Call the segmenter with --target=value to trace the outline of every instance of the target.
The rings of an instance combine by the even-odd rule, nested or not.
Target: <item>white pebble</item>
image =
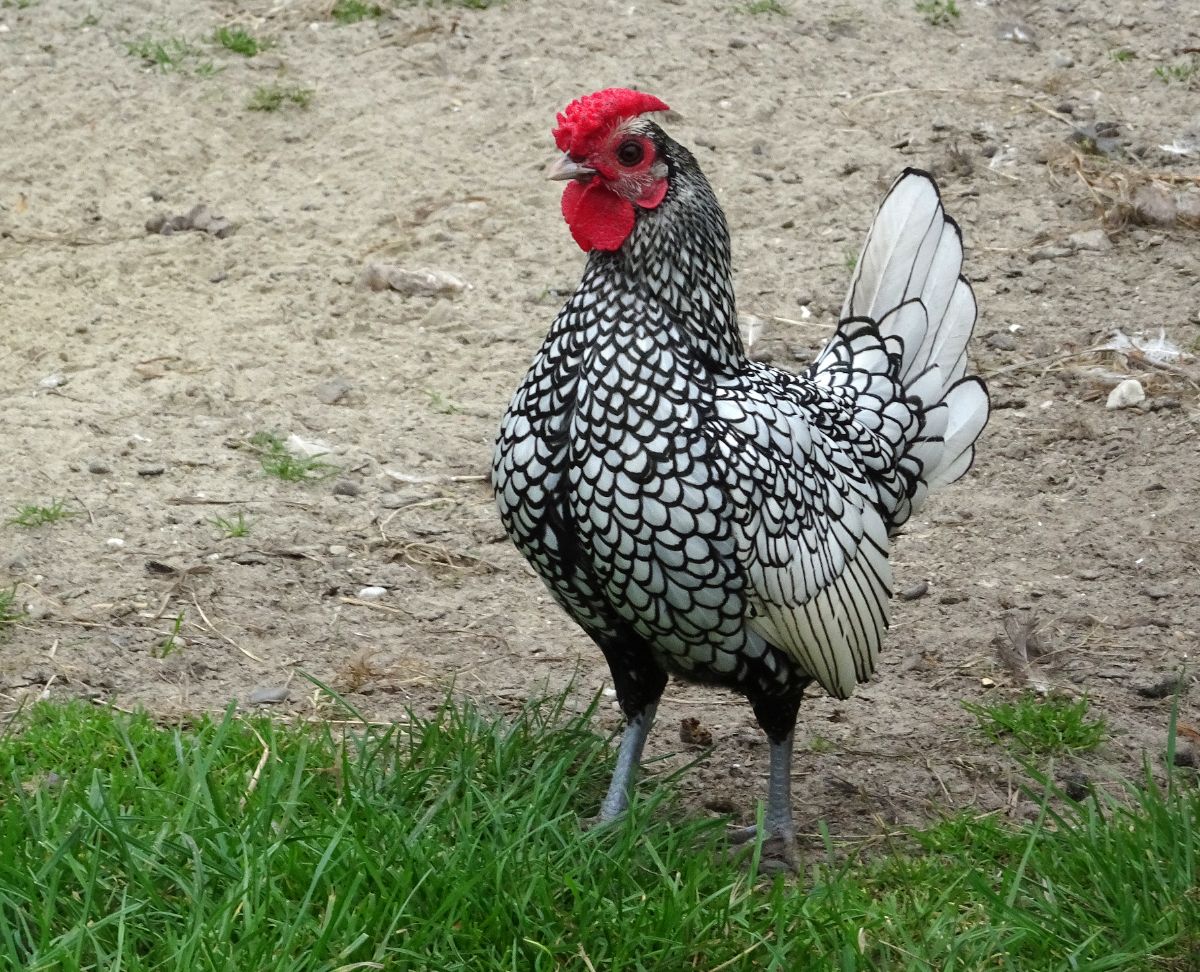
[[[379,586],[368,586],[361,589],[358,593],[359,599],[377,599],[382,597],[387,594],[387,589]]]
[[[113,537],[115,538],[109,538],[105,540],[105,546],[111,549],[119,549],[124,547],[125,543],[124,539]]]
[[[1145,392],[1140,382],[1136,379],[1126,379],[1118,384],[1109,395],[1106,404],[1106,408],[1112,410],[1129,407],[1143,402],[1146,398]]]

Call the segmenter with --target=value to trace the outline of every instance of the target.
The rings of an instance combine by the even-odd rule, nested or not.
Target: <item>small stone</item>
[[[1174,761],[1176,766],[1194,768],[1198,766],[1198,761],[1196,751],[1193,747],[1186,745],[1177,745],[1174,755]]]
[[[746,38],[738,36],[729,39],[728,46],[733,49],[741,49],[748,46],[749,42]]]
[[[912,601],[920,598],[928,594],[929,586],[927,581],[921,581],[901,591],[897,595],[898,599],[902,601]]]
[[[120,549],[125,546],[125,542],[123,539],[114,537],[115,538],[109,538],[105,540],[105,546],[110,549]]]
[[[88,463],[87,468],[88,472],[97,475],[103,475],[111,473],[111,468],[108,464],[101,460],[93,460]]]
[[[1007,351],[1016,351],[1017,345],[1015,338],[1010,334],[1006,332],[996,332],[985,338],[986,342],[989,346],[998,350]]]
[[[1162,587],[1148,587],[1143,590],[1146,596],[1154,600],[1160,600],[1169,598],[1172,595],[1169,589]]]
[[[1045,287],[1045,283],[1042,281],[1035,278],[1031,278],[1026,283],[1026,288],[1029,293],[1040,293],[1044,291]]]
[[[1089,778],[1081,772],[1072,772],[1064,777],[1062,783],[1065,794],[1072,800],[1081,801],[1087,798],[1091,792],[1091,784]]]
[[[343,286],[353,284],[356,275],[353,270],[346,268],[339,268],[333,271],[332,276],[333,281],[338,284]]]
[[[1054,52],[1052,56],[1052,64],[1055,69],[1068,69],[1073,67],[1075,62],[1072,56],[1064,52]]]
[[[266,687],[252,690],[249,694],[247,700],[251,704],[261,705],[282,703],[287,700],[289,693],[287,687]]]
[[[1139,696],[1152,699],[1160,699],[1170,697],[1178,694],[1182,696],[1187,688],[1186,682],[1179,674],[1170,674],[1153,682],[1145,683],[1135,686],[1134,690]]]
[[[338,402],[350,392],[353,386],[347,379],[340,377],[335,377],[317,386],[314,392],[319,401],[327,405],[332,405]]]
[[[965,602],[967,599],[966,595],[959,593],[951,592],[941,595],[938,599],[938,603],[947,605],[951,605]]]
[[[713,737],[711,731],[702,725],[699,719],[694,717],[686,717],[681,720],[679,733],[680,741],[688,745],[707,747],[713,745]]]
[[[1106,408],[1110,410],[1122,409],[1136,405],[1144,401],[1146,397],[1143,387],[1139,381],[1131,378],[1120,382],[1110,393],[1106,402]]]
[[[348,556],[349,552],[349,547],[342,544],[333,544],[329,546],[328,551],[331,556],[338,557]]]
[[[141,477],[156,477],[165,474],[165,466],[158,464],[141,467],[137,469],[137,475]]]
[[[334,495],[354,497],[360,494],[361,488],[357,482],[347,479],[339,479],[333,484],[332,491]]]
[[[385,509],[400,509],[414,504],[428,498],[428,494],[423,491],[414,489],[407,489],[394,492],[386,492],[381,495],[379,501],[381,507]]]
[[[386,588],[378,586],[368,586],[360,589],[357,595],[358,598],[367,600],[378,599],[386,595],[388,592]]]
[[[1097,229],[1073,233],[1068,237],[1068,241],[1075,251],[1105,252],[1111,248],[1112,244],[1104,230],[1097,228]]]
[[[1099,579],[1102,575],[1102,571],[1096,568],[1081,568],[1075,571],[1075,576],[1080,579],[1088,581],[1094,581]]]
[[[66,376],[60,373],[54,373],[40,379],[38,383],[39,387],[47,389],[57,388],[67,384],[68,380]]]

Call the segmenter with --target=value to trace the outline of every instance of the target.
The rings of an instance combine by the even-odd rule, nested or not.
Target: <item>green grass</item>
[[[268,432],[258,432],[249,441],[250,446],[259,453],[263,471],[269,476],[288,482],[316,482],[336,474],[338,467],[324,461],[319,457],[298,456],[288,451],[285,440],[276,434]]]
[[[1200,74],[1200,57],[1193,56],[1186,61],[1154,68],[1154,75],[1165,83],[1188,83]]]
[[[783,15],[787,13],[786,8],[777,0],[751,0],[742,7],[745,12],[754,15],[768,14]]]
[[[1109,51],[1109,58],[1116,62],[1123,63],[1134,59],[1138,56],[1134,50],[1127,48],[1117,48]]]
[[[214,33],[213,41],[228,50],[246,57],[254,57],[268,46],[265,42],[257,39],[242,28],[238,27],[221,27]]]
[[[964,703],[964,708],[976,717],[980,731],[994,742],[1011,745],[1017,750],[1035,755],[1048,755],[1086,751],[1096,748],[1104,738],[1106,727],[1103,718],[1089,719],[1088,714],[1089,706],[1087,698],[1074,700],[1053,696],[1044,698],[1028,695],[1014,701],[1005,701],[984,705]]]
[[[385,12],[379,4],[366,3],[361,0],[337,0],[330,11],[330,16],[338,23],[343,25],[356,23],[369,18],[381,18]]]
[[[873,858],[814,864],[806,890],[785,879],[758,880],[727,856],[721,821],[682,820],[663,781],[652,781],[628,820],[609,828],[581,832],[576,817],[594,812],[611,762],[611,749],[590,730],[589,714],[570,718],[553,702],[501,721],[456,706],[391,729],[288,725],[233,714],[170,726],[96,707],[40,703],[0,735],[0,967],[38,972],[81,969],[320,972],[368,968],[439,970],[937,970],[959,972],[982,970],[1185,970],[1189,952],[1200,945],[1200,791],[1145,779],[1116,801],[1074,804],[1057,795],[1034,824],[1013,825],[997,817],[956,816],[890,845]]]
[[[312,89],[295,86],[284,86],[274,84],[257,87],[249,99],[246,107],[251,111],[274,112],[290,104],[302,108],[308,107],[315,93]]]
[[[957,21],[960,16],[960,10],[955,0],[916,0],[915,5],[916,10],[921,13],[929,24],[936,26],[948,26]]]
[[[5,522],[9,525],[13,525],[27,528],[56,523],[64,519],[77,515],[75,511],[68,509],[63,499],[53,499],[48,506],[33,504],[26,504],[14,508],[14,515]]]
[[[250,534],[250,526],[243,512],[239,511],[234,518],[215,516],[210,521],[220,532],[224,539],[244,538]]]
[[[181,38],[169,38],[162,40],[144,38],[137,41],[125,43],[127,53],[140,59],[148,66],[155,67],[163,73],[181,71],[190,66],[194,74],[205,76],[214,74],[219,70],[212,62],[199,60],[203,56],[203,51]]]
[[[8,630],[26,615],[17,601],[17,589],[15,585],[7,590],[0,590],[0,638],[4,637]]]

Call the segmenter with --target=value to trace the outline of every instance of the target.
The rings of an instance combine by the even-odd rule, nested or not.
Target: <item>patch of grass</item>
[[[1124,63],[1137,58],[1136,52],[1128,48],[1117,48],[1109,51],[1109,56],[1111,60],[1120,63]]]
[[[228,713],[172,726],[91,706],[37,703],[0,737],[0,949],[13,968],[150,970],[519,969],[886,970],[1183,970],[1200,934],[1200,790],[1175,783],[1160,788],[1148,777],[1117,800],[1044,805],[1036,823],[1015,825],[997,816],[957,815],[862,859],[814,864],[801,887],[782,877],[763,884],[728,855],[723,821],[681,820],[661,779],[617,825],[581,832],[577,818],[594,812],[612,761],[612,749],[590,730],[590,712],[569,717],[558,700],[529,707],[510,720],[447,704],[430,719],[412,715],[393,728],[290,725]]]
[[[771,14],[780,15],[785,15],[787,12],[786,8],[777,0],[751,0],[743,6],[744,12],[753,15]]]
[[[265,42],[257,39],[241,27],[221,27],[214,33],[213,41],[228,50],[246,57],[254,57],[269,45]]]
[[[166,637],[158,646],[155,656],[163,660],[182,647],[182,640],[179,636],[185,617],[184,612],[180,611],[173,621],[172,629]]]
[[[439,391],[432,389],[425,389],[425,392],[429,399],[429,407],[434,411],[444,414],[458,414],[461,410],[461,406],[449,399]]]
[[[1013,745],[1016,749],[1035,755],[1045,755],[1086,751],[1096,748],[1104,738],[1106,727],[1103,718],[1089,719],[1087,698],[1075,700],[1051,696],[1046,698],[1028,695],[1016,700],[982,705],[963,703],[965,709],[976,717],[980,731],[994,742]]]
[[[162,40],[145,38],[140,40],[126,43],[127,54],[140,58],[147,66],[155,67],[165,73],[183,70],[190,65],[193,73],[201,75],[211,75],[219,69],[210,61],[199,61],[203,51],[181,38],[169,38]]]
[[[1154,75],[1165,84],[1182,83],[1187,84],[1200,75],[1200,57],[1192,56],[1189,60],[1169,65],[1158,66],[1154,70]]]
[[[916,0],[915,5],[916,10],[923,15],[927,22],[934,26],[948,26],[956,22],[960,16],[960,10],[955,0]]]
[[[843,251],[843,261],[844,265],[848,271],[853,272],[856,268],[859,256],[858,250],[854,247],[846,247]]]
[[[17,601],[17,589],[15,585],[11,588],[6,590],[0,590],[0,637],[4,636],[10,628],[25,617],[25,613]]]
[[[53,499],[48,506],[33,504],[27,504],[15,507],[15,515],[5,522],[12,525],[28,528],[55,523],[78,514],[68,508],[64,499]]]
[[[250,446],[260,453],[262,469],[267,475],[289,482],[313,482],[325,479],[337,473],[339,467],[323,461],[319,456],[312,457],[295,455],[287,449],[285,440],[276,434],[269,432],[260,432],[251,437]]]
[[[302,108],[308,107],[315,93],[313,89],[296,86],[283,86],[274,84],[257,87],[246,104],[247,109],[252,111],[275,112],[289,104]]]
[[[221,533],[224,538],[229,539],[240,538],[248,536],[250,532],[250,526],[243,513],[239,511],[235,518],[230,518],[215,516],[210,521]]]
[[[361,0],[337,0],[330,11],[331,18],[341,25],[353,24],[369,18],[376,19],[384,16],[385,11],[379,4],[366,3]]]

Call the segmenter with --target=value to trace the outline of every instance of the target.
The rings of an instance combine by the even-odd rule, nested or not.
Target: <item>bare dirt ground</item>
[[[10,711],[29,696],[86,697],[171,714],[276,698],[269,711],[296,716],[338,714],[299,669],[334,687],[371,720],[389,720],[438,702],[449,688],[501,710],[573,682],[580,707],[608,682],[602,658],[552,603],[501,532],[485,479],[495,427],[510,394],[584,262],[557,212],[560,187],[543,181],[554,112],[576,95],[615,83],[653,91],[677,109],[667,128],[698,153],[733,227],[739,307],[769,322],[758,351],[799,369],[827,336],[869,216],[887,184],[905,164],[934,170],[964,231],[981,313],[973,354],[997,408],[970,476],[932,501],[895,549],[898,590],[928,583],[926,595],[898,603],[881,674],[848,703],[815,696],[802,710],[795,783],[802,828],[862,835],[962,806],[1022,812],[1012,761],[974,736],[960,702],[1004,698],[1024,689],[1001,650],[1033,615],[1041,648],[1025,678],[1087,697],[1112,728],[1103,749],[1057,770],[1103,782],[1136,772],[1145,751],[1160,760],[1171,701],[1139,694],[1195,659],[1200,621],[1200,455],[1197,445],[1200,249],[1197,231],[1141,202],[1143,225],[1121,225],[1113,187],[1129,196],[1149,171],[1187,207],[1200,175],[1200,79],[1186,71],[1200,42],[1199,20],[1171,2],[970,3],[949,26],[935,26],[910,2],[850,1],[755,13],[737,4],[508,2],[488,10],[412,5],[341,27],[324,1],[101,3],[4,0],[0,19],[0,508],[64,501],[76,515],[52,525],[0,527],[0,582],[29,613],[0,640],[0,698]],[[749,817],[765,776],[766,750],[744,703],[704,688],[672,684],[650,754],[694,757],[678,735],[684,717],[712,731],[713,750],[683,783],[695,806]],[[265,430],[326,443],[337,474],[305,485],[267,477],[249,440]],[[453,273],[471,286],[459,294],[413,297],[360,284],[371,261]],[[1095,350],[1117,331],[1154,338],[1159,330],[1185,354],[1154,362]],[[147,233],[147,220],[186,213],[199,202],[228,218],[234,232]],[[195,45],[176,70],[162,71],[127,51],[129,43],[176,38]],[[258,87],[311,90],[311,103],[263,113],[245,107]],[[274,42],[254,59],[227,52],[211,40],[227,24]],[[1135,408],[1107,410],[1107,393],[1127,375],[1141,378],[1149,398]],[[242,513],[250,533],[229,539],[213,521]],[[598,722],[611,729],[619,718],[606,698]],[[1195,688],[1180,717],[1196,725]]]

